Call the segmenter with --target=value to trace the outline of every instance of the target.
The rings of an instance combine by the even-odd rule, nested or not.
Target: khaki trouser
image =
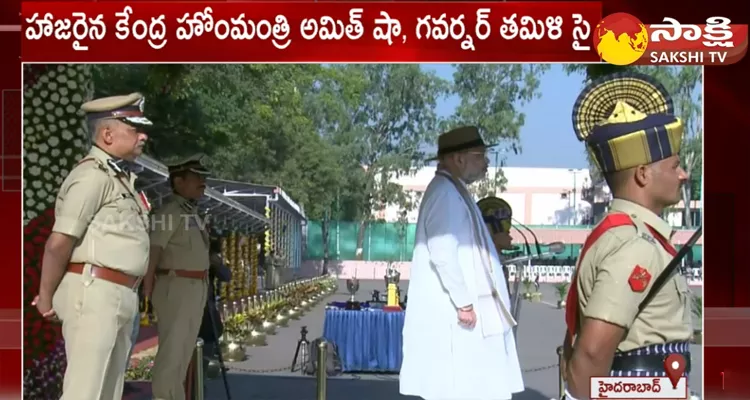
[[[82,275],[67,272],[53,297],[53,307],[63,322],[62,333],[64,338],[67,358],[67,367],[64,378],[62,400],[121,400],[123,389],[126,361],[131,345],[131,333],[138,303],[137,294],[127,287],[92,277],[90,271],[90,266],[86,266]]]
[[[158,350],[152,372],[152,388],[153,400],[185,400],[184,382],[186,377],[187,371],[195,346],[203,315],[207,295],[207,281],[166,275],[157,277],[152,297],[152,301],[158,320],[157,326],[158,336]]]

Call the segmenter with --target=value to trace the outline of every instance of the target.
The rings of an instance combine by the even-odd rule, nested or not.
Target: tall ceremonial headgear
[[[572,119],[574,130],[579,140],[584,142],[600,170],[605,173],[621,171],[640,165],[646,165],[673,156],[679,152],[683,135],[683,122],[674,116],[673,100],[663,85],[650,76],[638,73],[616,73],[596,80],[587,85],[577,99],[573,108]]]
[[[493,234],[501,232],[509,233],[512,225],[512,209],[507,202],[497,197],[491,196],[480,200],[477,204],[482,214],[484,222],[487,224]]]

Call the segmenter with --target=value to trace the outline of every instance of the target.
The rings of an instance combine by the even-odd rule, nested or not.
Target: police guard
[[[503,250],[510,250],[514,249],[510,232],[512,224],[512,209],[507,202],[497,197],[491,196],[480,200],[477,204],[483,216],[483,219],[491,235],[499,257]],[[506,283],[509,289],[509,269],[504,263],[502,267]]]
[[[171,200],[156,211],[152,222],[151,245],[151,257],[148,274],[144,283],[144,291],[148,297],[153,289],[152,303],[158,316],[157,328],[159,345],[152,373],[152,391],[154,400],[185,400],[185,393],[183,385],[201,324],[207,296],[207,282],[209,263],[209,237],[205,221],[198,213],[197,201],[204,195],[206,176],[210,173],[201,163],[202,155],[197,155],[169,166],[169,180],[174,194]]]
[[[632,73],[618,73],[595,81],[588,85],[578,97],[573,110],[573,124],[577,137],[584,142],[604,175],[614,197],[607,215],[593,230],[584,244],[568,296],[566,315],[565,364],[568,400],[590,398],[590,377],[605,376],[665,376],[664,359],[668,354],[677,353],[682,354],[687,362],[684,374],[688,375],[690,368],[689,342],[692,336],[689,287],[684,276],[675,270],[649,302],[641,305],[658,277],[677,252],[669,241],[673,230],[660,216],[664,209],[679,202],[681,185],[688,179],[678,156],[683,134],[682,121],[675,117],[672,99],[661,84],[649,76]]]
[[[70,172],[60,188],[55,205],[55,223],[44,250],[40,291],[34,303],[45,318],[59,317],[62,321],[62,332],[65,342],[67,361],[62,400],[119,400],[122,396],[126,361],[131,345],[131,334],[138,307],[137,288],[147,268],[149,252],[148,221],[148,204],[134,189],[135,175],[127,166],[141,154],[147,137],[142,128],[152,124],[143,114],[143,95],[136,94],[103,98],[84,103],[80,109],[85,112],[93,146],[88,154]]]

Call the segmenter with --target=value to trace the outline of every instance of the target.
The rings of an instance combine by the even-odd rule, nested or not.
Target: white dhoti
[[[409,285],[409,297],[403,333],[403,361],[400,376],[400,394],[418,396],[428,400],[505,400],[524,390],[524,386],[512,328],[514,321],[504,320],[499,326],[502,305],[510,310],[509,294],[496,249],[492,245],[488,255],[479,251],[481,244],[476,244],[472,212],[481,215],[472,201],[473,210],[469,207],[449,179],[438,175],[429,185],[423,197],[417,225],[416,240]],[[500,298],[490,299],[481,297],[483,280],[487,281],[487,275],[476,272],[482,256],[489,259],[492,283]],[[477,317],[477,324],[472,330],[458,325],[456,308],[473,304]],[[492,243],[485,225],[480,222],[481,233],[488,239],[485,243]]]

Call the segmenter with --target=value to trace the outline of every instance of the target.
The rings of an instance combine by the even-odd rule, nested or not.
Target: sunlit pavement
[[[277,334],[268,338],[268,346],[248,349],[248,360],[238,363],[229,363],[228,381],[233,400],[316,400],[316,379],[296,373],[275,371],[290,367],[302,325],[309,329],[308,339],[312,340],[322,335],[325,303],[333,301],[344,301],[348,299],[345,282],[341,281],[337,293],[319,304],[299,320],[290,322],[289,327],[279,329]],[[515,400],[548,400],[558,397],[558,376],[556,348],[562,340],[564,333],[563,311],[556,308],[557,300],[553,284],[541,284],[542,302],[536,303],[524,302],[519,320],[518,344],[526,391],[515,396]],[[398,375],[346,374],[340,377],[329,378],[327,386],[327,400],[380,400],[417,399],[398,394]],[[701,346],[692,346],[694,370],[691,374],[691,390],[701,393]],[[357,299],[364,301],[368,300],[373,289],[384,292],[384,282],[380,280],[361,281]],[[206,400],[225,399],[223,380],[218,378],[206,382]],[[151,398],[144,391],[127,399],[136,400]],[[408,292],[408,282],[401,282],[402,291]]]

